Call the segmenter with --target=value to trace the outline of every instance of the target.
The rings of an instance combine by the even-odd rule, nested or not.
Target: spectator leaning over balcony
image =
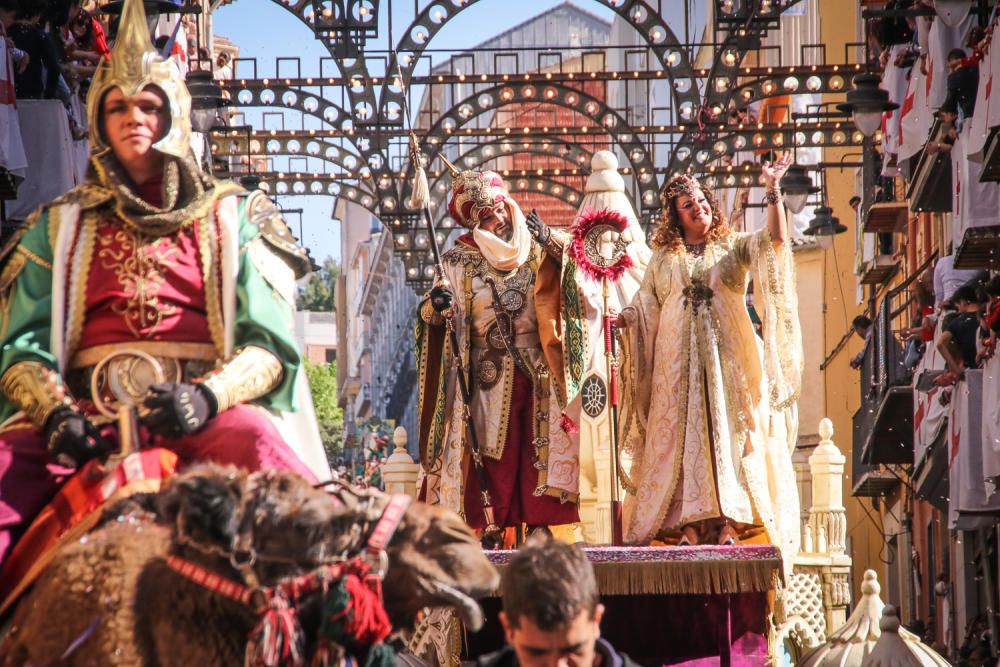
[[[9,38],[8,31],[14,23],[16,19],[16,14],[17,4],[16,0],[0,0],[0,37]],[[7,39],[7,46],[10,58],[15,69],[11,73],[15,71],[19,73],[23,73],[29,64],[30,58],[26,52],[16,47],[12,40]],[[5,102],[0,101],[0,103],[9,103]],[[13,80],[9,83],[13,84]]]
[[[980,277],[982,272],[977,270],[958,269],[954,268],[954,256],[950,254],[939,259],[934,268],[934,290],[935,306],[939,308],[948,297],[956,292],[958,288]],[[949,246],[949,254],[952,248]]]
[[[50,34],[43,29],[42,20],[46,7],[44,0],[17,0],[15,22],[7,31],[17,48],[25,52],[29,60],[26,68],[17,74],[15,80],[17,99],[47,99],[56,98],[60,73],[59,52]]]
[[[969,118],[973,116],[978,88],[979,72],[978,61],[974,58],[967,58],[964,50],[960,48],[954,48],[948,53],[947,62],[949,73],[947,79],[947,96],[942,108],[957,108],[963,118]]]
[[[864,315],[858,315],[852,322],[852,331],[861,338],[864,342],[862,349],[850,360],[849,364],[852,369],[859,369],[861,366],[870,343],[872,328],[872,320]]]
[[[984,288],[988,301],[986,306],[982,324],[981,348],[979,354],[980,361],[991,358],[995,352],[997,340],[1000,335],[1000,275],[996,275],[987,282]]]
[[[936,345],[946,362],[948,370],[954,380],[958,381],[963,378],[965,370],[978,367],[977,354],[977,340],[980,327],[980,307],[975,287],[966,284],[955,291],[950,300],[959,311],[947,321],[942,332],[936,340]]]

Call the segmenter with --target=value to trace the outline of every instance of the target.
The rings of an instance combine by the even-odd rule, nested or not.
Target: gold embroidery
[[[233,358],[224,363],[219,371],[208,376],[204,381],[204,386],[216,397],[218,413],[239,404],[246,403],[266,395],[275,389],[281,381],[285,371],[279,358],[272,352],[263,348],[251,345],[243,348],[237,352]]]
[[[210,334],[219,356],[225,355],[225,338],[220,291],[217,262],[221,263],[221,257],[216,257],[215,247],[219,238],[216,225],[216,219],[214,211],[210,211],[208,215],[200,219],[199,235],[200,241],[200,252],[202,263],[202,276],[205,289],[206,310]]]
[[[86,307],[86,299],[89,282],[89,272],[93,256],[97,230],[97,212],[88,210],[80,223],[80,218],[67,223],[77,228],[80,237],[75,247],[67,249],[68,257],[64,259],[70,268],[71,275],[70,286],[71,293],[64,304],[66,340],[65,345],[67,353],[71,355],[77,347],[82,333]],[[54,221],[50,219],[50,223],[61,227],[63,223],[62,216],[64,208],[53,209],[53,214],[59,211]]]
[[[100,247],[97,255],[103,268],[113,270],[127,300],[123,303],[114,303],[112,311],[122,316],[129,330],[138,338],[150,338],[156,334],[165,317],[172,315],[176,312],[176,305],[160,302],[159,292],[167,279],[163,270],[176,267],[181,253],[174,237],[150,237],[130,228],[121,226],[110,235],[99,235],[98,240]]]
[[[46,261],[22,245],[18,247],[16,253],[20,254],[34,262],[46,270],[52,270],[52,264]]]

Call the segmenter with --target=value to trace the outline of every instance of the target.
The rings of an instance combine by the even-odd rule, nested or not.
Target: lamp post
[[[192,104],[191,119],[192,127],[196,132],[205,133],[212,129],[215,124],[219,109],[230,105],[230,101],[223,96],[221,87],[214,80],[210,71],[192,70],[187,74],[186,83],[191,96]]]
[[[798,214],[804,209],[809,195],[821,191],[818,187],[814,186],[812,180],[803,165],[793,164],[788,169],[780,182],[786,205],[792,213]]]
[[[833,210],[828,206],[824,204],[815,208],[814,216],[809,225],[802,233],[811,236],[833,236],[847,231],[847,227],[840,223],[839,219],[833,215]]]
[[[900,105],[889,101],[889,93],[879,87],[880,80],[878,76],[870,73],[861,73],[853,78],[854,88],[848,91],[846,96],[847,102],[837,105],[838,110],[851,114],[853,122],[859,131],[866,137],[871,137],[880,126],[883,112],[897,109]]]

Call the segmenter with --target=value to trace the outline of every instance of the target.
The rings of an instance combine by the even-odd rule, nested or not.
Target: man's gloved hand
[[[454,299],[454,296],[450,288],[439,285],[435,285],[431,290],[429,295],[432,307],[436,312],[441,313],[449,309]]]
[[[48,418],[45,427],[45,437],[49,454],[57,463],[66,467],[77,468],[93,458],[105,458],[112,450],[111,444],[102,436],[97,428],[83,415],[66,406],[58,409]]]
[[[525,219],[526,224],[530,232],[537,242],[543,245],[548,242],[551,236],[551,230],[540,218],[535,209],[532,209]]]
[[[141,421],[152,434],[167,437],[178,437],[196,432],[218,413],[217,402],[214,395],[205,387],[193,384],[181,383],[153,384],[143,405],[151,411]]]

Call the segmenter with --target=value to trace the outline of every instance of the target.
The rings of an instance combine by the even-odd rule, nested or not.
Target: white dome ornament
[[[886,605],[880,623],[881,635],[869,657],[862,662],[862,667],[948,667],[950,663],[920,640],[917,636],[901,628],[895,607]]]

